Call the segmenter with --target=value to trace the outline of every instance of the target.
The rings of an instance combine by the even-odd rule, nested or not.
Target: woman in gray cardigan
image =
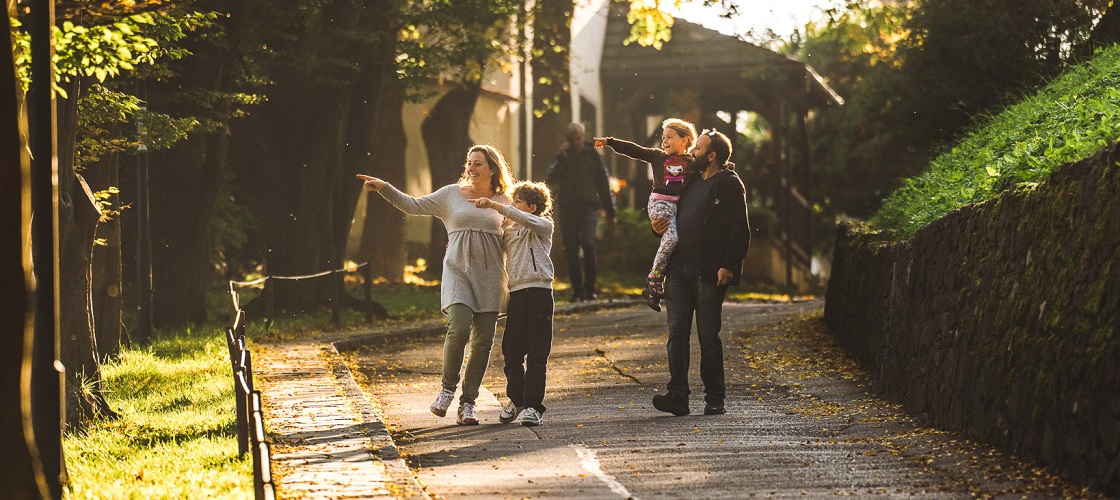
[[[435,216],[442,220],[448,233],[448,243],[441,280],[441,309],[448,317],[448,329],[445,337],[442,388],[430,408],[433,414],[443,417],[454,398],[464,360],[465,346],[470,343],[470,355],[466,363],[457,421],[461,425],[476,425],[475,404],[487,366],[494,337],[497,318],[506,287],[506,275],[502,244],[502,215],[495,211],[477,208],[469,199],[488,198],[503,204],[511,203],[506,193],[512,183],[508,165],[500,151],[490,145],[476,145],[469,149],[463,173],[458,183],[445,186],[426,196],[415,198],[403,193],[382,179],[358,174],[367,190],[378,192],[390,203],[406,214]]]

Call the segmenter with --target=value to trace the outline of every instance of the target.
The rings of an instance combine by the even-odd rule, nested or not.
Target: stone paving
[[[272,466],[279,498],[338,499],[427,498],[405,463],[375,409],[356,385],[337,350],[331,342],[290,342],[260,346],[254,369],[256,379],[261,390],[265,426],[273,444]]]

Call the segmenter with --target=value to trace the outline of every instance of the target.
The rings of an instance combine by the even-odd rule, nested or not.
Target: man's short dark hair
[[[724,134],[713,129],[703,130],[702,135],[708,135],[710,142],[709,151],[716,152],[716,163],[722,166],[731,158],[732,149],[732,144],[729,138]]]

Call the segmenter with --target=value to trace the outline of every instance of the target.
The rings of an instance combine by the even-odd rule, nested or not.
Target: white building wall
[[[587,131],[593,135],[602,135],[603,108],[599,69],[602,57],[610,0],[582,0],[576,2],[572,23],[572,40],[570,64],[571,93],[573,122],[586,121],[591,117],[585,117],[586,110],[581,109],[581,97],[595,106],[597,130]]]

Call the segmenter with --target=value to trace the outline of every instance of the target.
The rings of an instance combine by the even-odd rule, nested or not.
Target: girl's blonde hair
[[[465,186],[471,184],[467,172],[467,166],[469,162],[470,155],[475,152],[479,152],[483,153],[492,172],[491,179],[491,186],[496,194],[506,194],[512,185],[513,181],[509,166],[501,152],[496,147],[489,145],[475,145],[470,148],[467,153],[464,165],[464,171],[458,183]]]
[[[694,125],[686,121],[676,118],[670,118],[663,121],[661,125],[663,129],[672,129],[679,135],[687,140],[685,151],[689,150],[695,143],[697,137],[697,133]]]
[[[533,214],[542,217],[548,215],[551,211],[552,207],[551,192],[546,184],[538,182],[527,181],[523,181],[516,184],[512,190],[511,198],[519,198],[524,201],[527,205],[537,205],[537,211]]]

